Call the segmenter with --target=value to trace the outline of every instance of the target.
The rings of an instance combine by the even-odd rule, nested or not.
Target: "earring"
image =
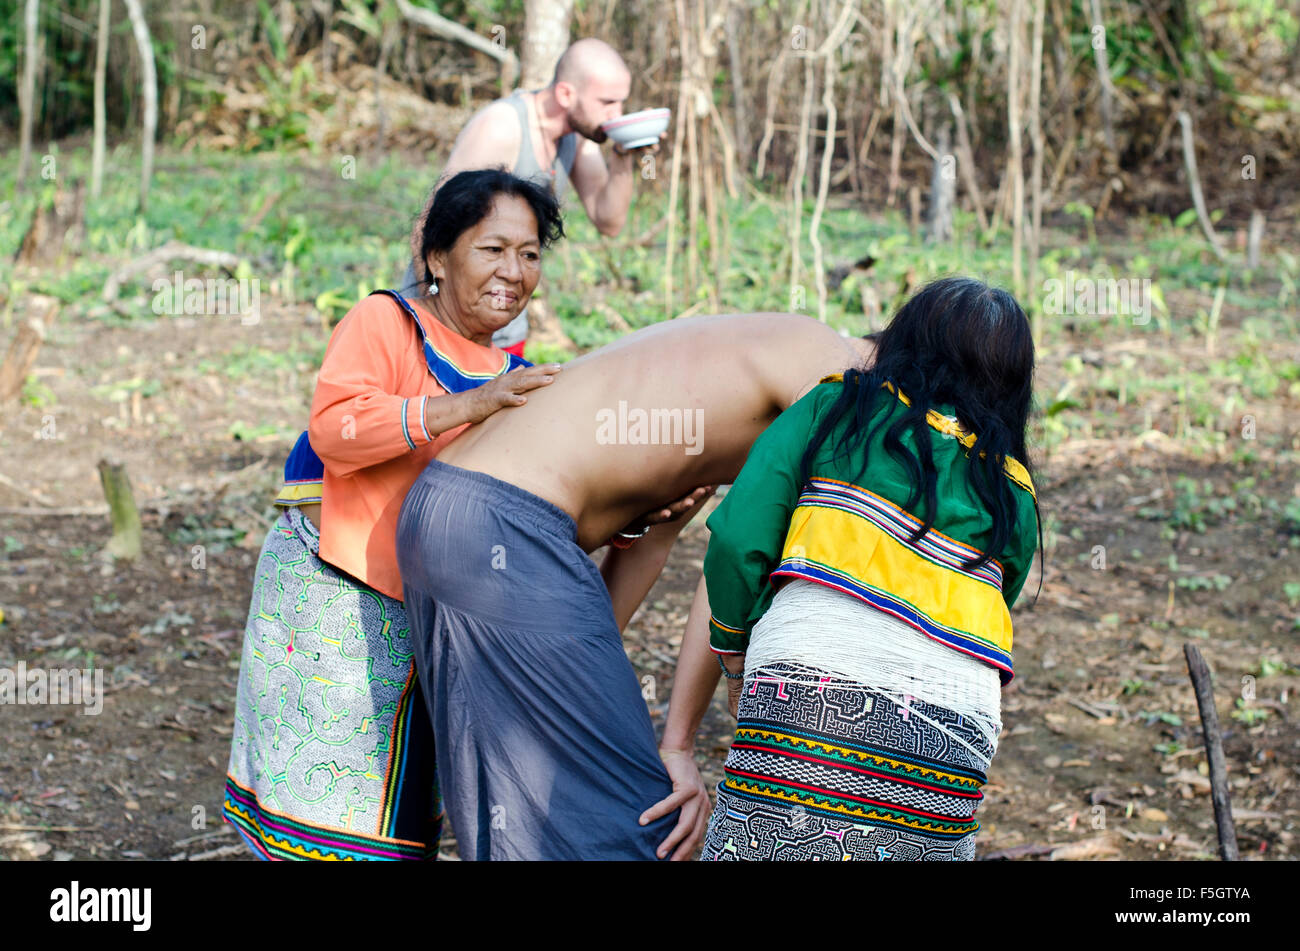
[[[438,284],[434,278],[429,285],[429,295],[437,295],[439,292]]]

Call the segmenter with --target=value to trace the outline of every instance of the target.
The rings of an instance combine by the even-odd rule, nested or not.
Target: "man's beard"
[[[605,142],[608,137],[606,132],[598,125],[592,126],[571,117],[569,121],[573,130],[585,138],[599,144]]]

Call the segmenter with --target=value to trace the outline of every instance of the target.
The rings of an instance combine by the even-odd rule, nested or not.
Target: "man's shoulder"
[[[478,148],[487,145],[493,147],[507,146],[518,143],[522,137],[522,131],[517,112],[511,104],[504,99],[499,99],[480,108],[467,122],[453,152],[467,147]]]
[[[483,117],[496,118],[504,116],[518,117],[519,114],[509,95],[488,103],[477,110],[472,116],[470,122],[475,121]]]

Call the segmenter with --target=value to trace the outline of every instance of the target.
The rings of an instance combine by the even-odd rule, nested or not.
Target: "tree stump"
[[[139,557],[141,550],[142,525],[129,479],[124,464],[101,458],[98,467],[101,483],[110,511],[113,535],[105,549],[105,554],[117,560],[133,561]]]
[[[0,404],[7,403],[20,395],[28,373],[35,360],[44,336],[43,328],[39,320],[32,319],[21,324],[9,347],[3,362],[0,366]]]
[[[78,180],[70,191],[57,185],[52,205],[38,207],[24,236],[14,260],[17,265],[45,267],[54,265],[65,251],[74,248],[84,230],[85,198],[86,189],[84,180]]]
[[[46,328],[54,323],[60,304],[57,298],[34,294],[29,297],[31,316],[20,325],[0,366],[0,406],[20,396],[25,380],[32,367],[44,338]]]

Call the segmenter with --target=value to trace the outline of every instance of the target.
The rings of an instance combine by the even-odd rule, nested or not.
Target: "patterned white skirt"
[[[749,648],[736,736],[726,761],[702,855],[705,860],[968,860],[974,857],[977,806],[1001,729],[997,670],[931,640],[909,626],[839,591],[797,579],[783,587],[754,631]]]

